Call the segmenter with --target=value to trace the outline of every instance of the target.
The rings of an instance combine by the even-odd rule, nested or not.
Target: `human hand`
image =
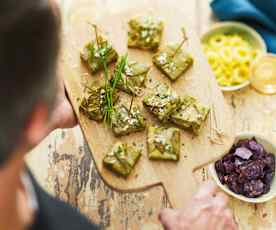
[[[50,118],[49,125],[49,132],[53,131],[54,129],[61,128],[70,128],[74,127],[77,123],[77,120],[71,104],[68,99],[65,90],[64,83],[62,79],[58,79],[59,83],[57,95],[57,100]]]
[[[166,230],[236,230],[238,229],[232,214],[230,210],[227,206],[228,200],[227,196],[223,193],[218,191],[217,186],[212,182],[206,182],[197,193],[191,200],[184,209],[178,210],[169,209],[165,209],[160,212],[159,218],[161,222]]]

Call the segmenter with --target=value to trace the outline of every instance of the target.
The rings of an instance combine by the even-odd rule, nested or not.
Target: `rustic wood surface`
[[[144,192],[136,193],[125,193],[115,192],[104,184],[95,168],[90,152],[83,138],[79,128],[68,130],[58,130],[54,132],[37,147],[27,158],[28,163],[41,185],[52,194],[68,202],[77,207],[85,214],[106,229],[162,229],[158,222],[157,216],[158,210],[169,205],[162,187],[154,187]],[[232,109],[235,122],[236,131],[254,131],[276,141],[276,125],[275,121],[276,113],[276,96],[268,96],[260,95],[250,88],[238,92],[225,94],[225,98]],[[276,199],[264,204],[252,205],[243,203],[236,200],[231,200],[231,206],[241,229],[251,230],[276,229]],[[191,16],[191,21],[198,35],[202,34],[214,21],[206,0],[195,0],[193,1],[179,1],[179,4],[183,4],[190,10]],[[91,0],[91,4],[114,10],[118,9],[118,4],[127,6],[128,0]],[[198,179],[203,181],[209,178],[208,171],[205,168],[198,170],[197,175]],[[102,12],[92,12],[91,13],[99,14]],[[185,186],[184,180],[182,185]]]
[[[89,0],[80,0],[73,3],[64,23],[64,36],[62,61],[60,69],[70,98],[91,151],[97,168],[104,181],[114,189],[125,192],[140,191],[161,183],[165,189],[172,206],[180,208],[188,201],[196,191],[200,184],[195,181],[193,171],[221,157],[231,146],[234,140],[234,131],[229,107],[226,103],[207,62],[201,50],[200,42],[190,22],[190,12],[188,8],[177,6],[178,0],[171,0],[170,4],[163,0],[149,0],[144,4],[134,0],[129,3],[127,8],[114,13],[111,9],[106,9],[103,18],[90,13],[94,10],[99,13],[102,8],[93,6]],[[168,84],[180,97],[188,94],[193,96],[211,109],[209,116],[198,136],[191,135],[189,132],[181,131],[181,153],[179,162],[149,161],[147,155],[147,146],[146,142],[147,130],[122,137],[115,137],[110,128],[102,123],[89,120],[85,115],[79,112],[79,100],[83,95],[84,88],[96,80],[103,79],[102,73],[97,76],[91,76],[85,67],[80,61],[79,52],[93,35],[87,21],[97,24],[102,32],[106,34],[117,51],[121,54],[128,52],[129,60],[136,60],[151,66],[152,62],[152,53],[133,49],[127,49],[127,21],[138,15],[149,15],[162,18],[166,25],[164,31],[161,47],[170,42],[178,42],[181,38],[181,29],[184,25],[189,40],[184,48],[194,57],[195,63],[183,76],[173,83],[156,68],[152,67],[148,75],[147,88],[143,90],[145,94],[152,92],[152,88],[161,82]],[[118,140],[119,141],[133,145],[142,150],[142,156],[134,170],[126,180],[115,175],[105,168],[102,163],[104,156]],[[133,103],[140,106],[147,121],[147,125],[158,123],[142,105],[142,97],[136,97]],[[219,139],[219,143],[214,143],[210,136],[214,134],[215,128],[223,134]],[[131,97],[123,93],[119,95],[126,105],[130,105]],[[189,186],[183,188],[183,177]]]

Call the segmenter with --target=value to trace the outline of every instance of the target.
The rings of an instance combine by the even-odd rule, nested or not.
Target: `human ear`
[[[34,108],[32,113],[31,114],[25,129],[24,135],[25,133],[25,139],[29,146],[31,148],[35,147],[38,144],[49,134],[48,131],[48,123],[49,113],[48,108],[45,103],[38,103]]]
[[[60,25],[61,23],[61,14],[60,9],[56,1],[54,0],[49,0],[49,4],[55,16],[59,23]]]

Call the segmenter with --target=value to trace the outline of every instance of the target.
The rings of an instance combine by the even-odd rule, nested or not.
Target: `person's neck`
[[[10,230],[19,230],[24,229],[24,224],[25,220],[24,216],[21,211],[22,209],[22,205],[27,204],[24,200],[24,189],[21,182],[21,175],[24,169],[24,154],[20,152],[17,152],[11,155],[14,156],[0,168],[0,210],[2,210],[0,213],[0,223],[1,229]],[[25,211],[28,213],[28,210]]]

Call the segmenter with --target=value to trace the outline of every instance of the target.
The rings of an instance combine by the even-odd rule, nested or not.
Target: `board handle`
[[[173,180],[173,178],[167,180],[162,183],[168,199],[173,209],[174,208],[182,208],[190,201],[192,197],[197,191],[199,187],[199,183],[197,181],[193,172],[189,173],[185,173],[182,178],[184,179],[181,181],[177,180]]]

